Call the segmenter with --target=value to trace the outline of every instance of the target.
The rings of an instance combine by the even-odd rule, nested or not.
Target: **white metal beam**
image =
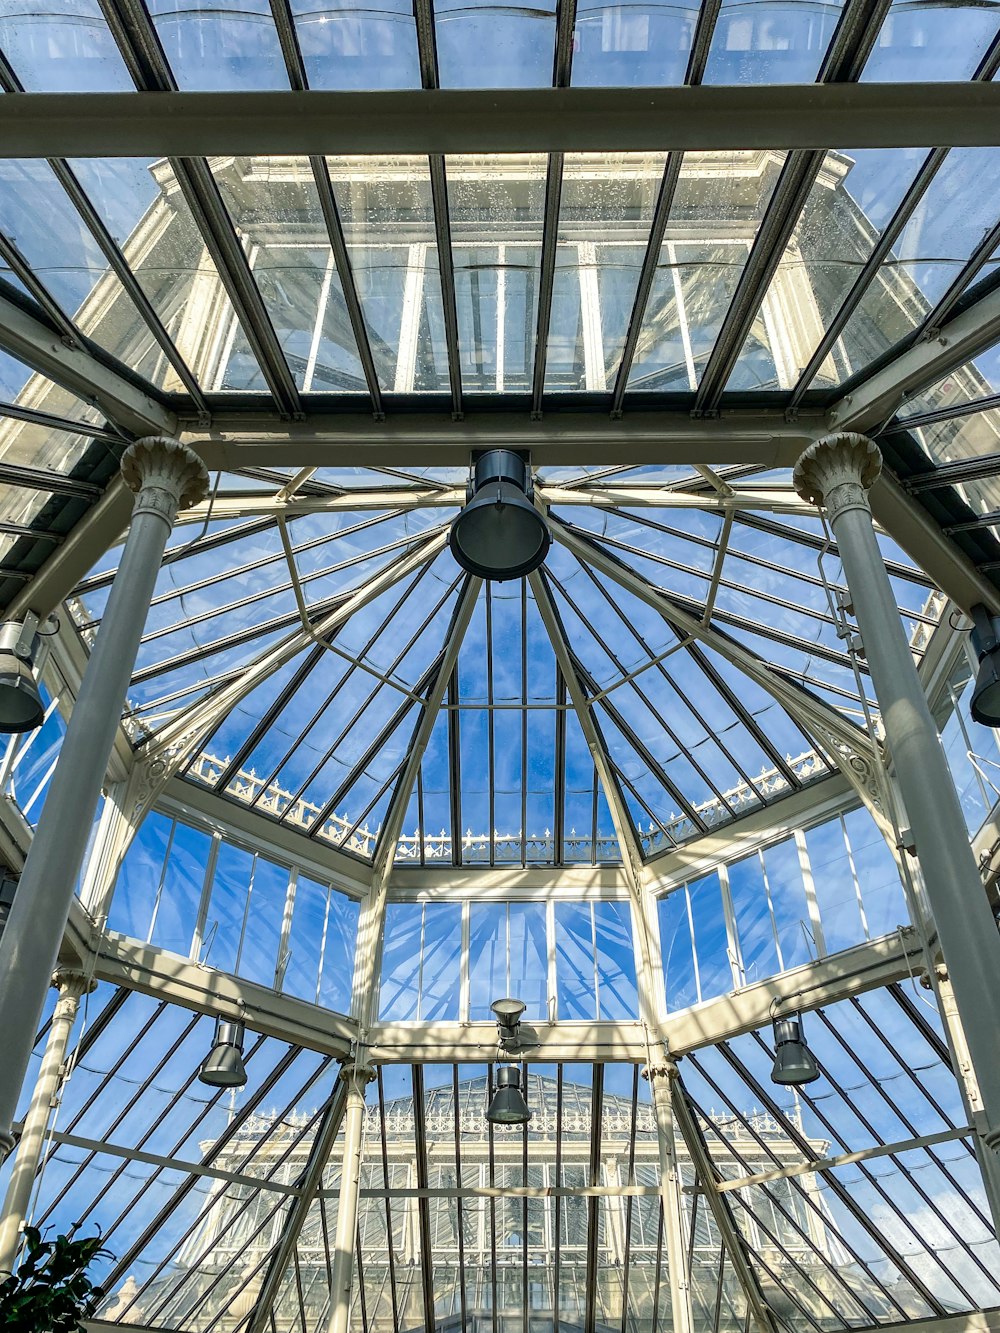
[[[43,374],[84,401],[93,404],[121,428],[135,435],[175,435],[178,417],[171,410],[107,367],[82,348],[68,346],[59,335],[0,294],[0,345],[33,369]]]
[[[718,419],[692,420],[688,412],[634,410],[622,421],[598,412],[558,412],[533,421],[527,413],[470,412],[458,423],[445,413],[394,413],[382,423],[362,415],[313,415],[303,421],[282,422],[276,415],[216,415],[209,429],[187,422],[181,438],[201,456],[208,467],[232,470],[255,466],[305,467],[310,466],[468,466],[472,450],[501,447],[529,450],[535,465],[576,465],[701,463],[707,458],[715,465],[754,463],[773,468],[793,466],[804,449],[827,428],[823,415],[804,413],[791,424],[776,410],[727,411]]]
[[[1000,339],[1000,290],[994,290],[971,305],[939,330],[936,336],[914,344],[882,369],[837,401],[829,410],[828,419],[831,430],[847,430],[865,433],[877,429],[890,419],[911,395],[929,386]]]

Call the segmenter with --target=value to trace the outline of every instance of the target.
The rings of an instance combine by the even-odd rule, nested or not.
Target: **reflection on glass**
[[[879,33],[879,39],[866,64],[862,76],[864,81],[905,82],[963,80],[971,77],[997,31],[997,17],[993,7],[980,5],[973,0],[894,0]]]
[[[441,87],[538,87],[551,86],[555,43],[555,0],[540,0],[532,5],[500,4],[493,0],[440,0],[434,5],[435,31]]]
[[[857,373],[921,325],[950,286],[987,229],[995,224],[999,212],[992,191],[981,189],[981,181],[992,179],[1000,168],[1000,148],[953,148],[912,214],[890,255],[880,268],[842,334],[837,362],[840,382],[849,374]]]
[[[755,0],[723,0],[711,45],[704,82],[718,84],[770,84],[809,83],[815,80],[844,6],[836,0]]]
[[[758,324],[766,327],[773,358],[770,377],[762,377],[759,360],[760,330],[755,326],[726,386],[730,391],[763,388],[791,389],[796,384],[810,356],[838,310],[925,157],[924,148],[829,152],[766,294]],[[836,383],[843,347],[837,344],[818,372],[814,385]]]
[[[365,384],[341,286],[325,234],[317,192],[308,161],[298,158],[243,159],[239,170],[221,167],[215,176],[232,221],[248,249],[249,262],[286,359],[300,389],[365,392]],[[243,383],[235,367],[244,364],[251,353],[244,334],[238,329],[229,359],[226,388],[263,387],[258,383]]]
[[[683,83],[699,9],[697,5],[649,0],[627,5],[606,0],[581,0],[577,8],[572,73],[572,84],[580,86],[671,86]]]
[[[547,391],[586,390],[604,391],[611,387],[623,347],[665,161],[663,154],[582,155],[566,155],[563,178],[556,264],[547,355],[545,387]]]
[[[213,0],[211,5],[195,0],[147,0],[148,9],[177,83],[181,89],[214,91],[288,88],[288,80],[275,27],[267,0]]]
[[[531,389],[545,186],[546,159],[538,154],[515,157],[451,157],[447,159],[448,186],[463,388],[469,392],[494,392]]]
[[[47,10],[28,0],[0,0],[0,46],[26,91],[61,92],[129,91],[135,88],[96,0],[51,0]]]
[[[325,4],[312,0],[290,0],[299,43],[311,88],[368,89],[417,88],[421,84],[413,6],[405,0],[382,0],[363,7],[351,0],[332,0]]]
[[[663,243],[628,382],[630,391],[694,391],[730,304],[763,213],[782,164],[783,153],[686,153],[671,213],[671,221]],[[772,355],[764,343],[763,352],[766,363]]]
[[[328,162],[348,244],[352,267],[382,388],[394,392],[439,391],[448,387],[448,366],[429,174],[425,158],[337,158]]]

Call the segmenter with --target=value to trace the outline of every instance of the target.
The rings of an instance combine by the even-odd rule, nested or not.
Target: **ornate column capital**
[[[831,521],[849,508],[869,508],[867,493],[878,478],[882,467],[882,455],[877,445],[865,436],[854,432],[838,432],[817,440],[806,449],[798,460],[793,473],[793,483],[801,499],[826,509]]]
[[[51,986],[60,991],[60,997],[67,996],[78,998],[85,994],[92,993],[97,987],[97,980],[79,969],[71,967],[59,966],[52,975]]]
[[[146,512],[159,514],[171,527],[178,510],[196,504],[205,497],[208,487],[208,472],[200,457],[179,441],[170,437],[150,436],[136,441],[126,450],[121,463],[122,475],[126,485],[137,495],[132,516]]]

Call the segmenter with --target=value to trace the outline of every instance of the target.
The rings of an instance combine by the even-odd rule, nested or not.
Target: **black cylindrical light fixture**
[[[497,1072],[497,1086],[486,1113],[486,1119],[491,1123],[501,1125],[523,1125],[529,1121],[531,1114],[520,1086],[520,1069],[515,1065],[502,1065]]]
[[[1000,620],[991,616],[985,605],[978,604],[970,608],[973,620],[972,641],[979,664],[976,680],[970,703],[970,712],[976,722],[989,727],[1000,727]]]
[[[449,538],[450,549],[461,567],[480,578],[502,581],[524,576],[538,568],[545,559],[551,539],[547,524],[532,502],[533,488],[529,464],[517,453],[503,448],[484,452],[474,463],[474,477],[466,505],[452,522]]]
[[[775,1047],[775,1059],[771,1077],[773,1082],[781,1086],[799,1086],[813,1082],[821,1076],[817,1062],[804,1040],[800,1016],[791,1016],[773,1019],[773,1028]]]
[[[34,671],[41,639],[37,632],[37,619],[30,615],[24,622],[10,621],[0,624],[0,733],[14,734],[36,729],[44,720],[44,710]]]
[[[219,1018],[216,1023],[213,1046],[200,1068],[198,1077],[201,1082],[213,1087],[243,1087],[248,1080],[242,1056],[245,1027],[243,1023]]]

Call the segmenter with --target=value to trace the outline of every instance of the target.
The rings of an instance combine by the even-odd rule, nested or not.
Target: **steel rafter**
[[[371,400],[373,415],[377,421],[385,418],[379,381],[338,208],[325,156],[311,155],[309,161],[344,299]],[[289,0],[270,0],[271,13],[275,23],[290,85],[293,91],[309,91],[308,77]]]
[[[170,163],[203,240],[215,264],[237,316],[280,412],[291,417],[302,416],[302,406],[296,385],[243,248],[211,170],[204,156],[173,157]],[[156,31],[141,0],[100,0],[100,6],[138,91],[166,95],[177,92],[177,86]]]
[[[544,208],[532,386],[532,415],[535,420],[541,416],[556,265],[561,200],[565,154],[553,151],[548,158]],[[556,42],[554,54],[552,83],[554,87],[568,87],[570,83],[577,7],[576,0],[558,0],[556,20]]]
[[[444,326],[453,419],[461,421],[463,414],[463,394],[456,290],[445,157],[444,152],[431,152],[428,157],[438,267],[442,299]],[[439,90],[439,75],[433,0],[414,0],[413,8],[416,24],[417,42],[422,85],[424,92]]]
[[[691,1109],[682,1079],[677,1075],[671,1081],[671,1102],[675,1119],[688,1151],[698,1186],[712,1214],[730,1261],[744,1291],[760,1333],[778,1333],[778,1326],[767,1302],[753,1265],[753,1257],[735,1222],[728,1200],[718,1190],[719,1174],[711,1159],[701,1127]]]
[[[245,1333],[267,1333],[273,1309],[285,1273],[296,1252],[298,1242],[312,1206],[323,1186],[323,1178],[342,1124],[347,1100],[347,1081],[339,1075],[311,1148],[305,1167],[297,1185],[298,1192],[285,1219],[280,1238],[270,1258],[266,1275],[255,1305],[254,1311]]]
[[[611,412],[612,418],[621,418],[627,385],[659,261],[660,253],[670,216],[683,162],[683,152],[673,150],[668,156],[660,186],[625,339],[613,390]],[[685,76],[685,85],[698,87],[702,82],[722,0],[703,0],[699,12]]]

